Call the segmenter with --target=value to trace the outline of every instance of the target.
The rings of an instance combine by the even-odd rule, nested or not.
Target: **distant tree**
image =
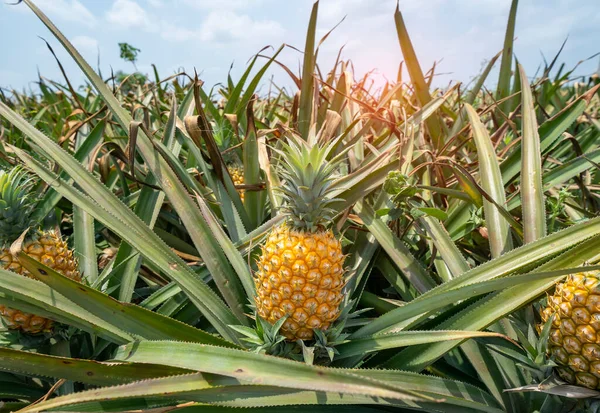
[[[138,55],[141,50],[127,43],[123,42],[124,43],[118,43],[120,50],[120,57],[124,60],[133,64],[136,73],[130,74],[119,70],[115,75],[115,79],[118,83],[122,83],[121,90],[126,93],[134,86],[143,84],[147,81],[147,77],[144,74],[140,73],[136,65]]]
[[[123,42],[124,43],[118,43],[120,50],[120,57],[124,60],[132,63],[136,71],[138,70],[136,64],[138,54],[141,50],[127,43]]]

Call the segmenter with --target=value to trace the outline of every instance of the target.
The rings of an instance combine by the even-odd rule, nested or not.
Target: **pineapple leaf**
[[[132,341],[134,337],[117,326],[89,312],[46,285],[33,279],[24,277],[10,271],[0,270],[0,304],[26,312],[48,318],[74,326],[92,334],[96,334],[114,343],[121,344]]]
[[[122,303],[96,290],[64,276],[32,258],[23,252],[17,252],[18,259],[34,278],[46,284],[54,290],[70,298],[73,302],[102,319],[110,321],[133,336],[145,339],[170,339],[187,340],[230,347],[236,347],[231,343],[175,320],[147,310],[134,304]]]
[[[51,356],[32,352],[0,347],[0,370],[22,373],[32,377],[65,378],[76,382],[93,384],[99,386],[107,386],[126,383],[156,377],[161,377],[185,373],[188,370],[148,364],[126,363],[106,363],[89,360]]]

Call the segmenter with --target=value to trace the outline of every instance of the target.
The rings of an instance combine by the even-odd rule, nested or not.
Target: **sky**
[[[71,41],[94,68],[99,67],[104,77],[108,77],[111,70],[133,71],[132,65],[119,58],[118,42],[126,42],[140,49],[137,66],[142,73],[152,73],[151,64],[156,64],[162,78],[184,70],[192,74],[195,68],[208,86],[226,81],[229,70],[235,80],[243,72],[250,58],[266,46],[270,46],[263,54],[270,54],[284,43],[294,47],[286,48],[280,57],[281,62],[298,74],[302,56],[298,49],[302,50],[313,0],[33,0]],[[400,0],[399,5],[422,67],[427,70],[435,61],[437,74],[434,84],[444,87],[451,81],[469,82],[481,71],[486,62],[502,48],[510,0]],[[399,47],[393,17],[397,0],[320,0],[317,37],[322,36],[344,19],[319,49],[319,63],[322,71],[329,71],[342,45],[343,57],[352,60],[357,76],[372,70],[378,83],[395,78],[402,55]],[[559,60],[569,68],[600,52],[600,0],[519,0],[514,52],[529,76],[534,76],[544,58],[551,60],[567,38],[566,44]],[[45,78],[63,80],[57,65],[41,37],[50,42],[74,84],[82,84],[83,78],[80,71],[49,32],[25,4],[8,5],[15,0],[0,0],[0,87],[35,88],[38,70]],[[266,78],[284,86],[292,85],[288,74],[274,66]],[[576,74],[589,75],[598,70],[600,58],[596,56],[578,66]],[[488,85],[493,87],[497,76],[493,71]]]

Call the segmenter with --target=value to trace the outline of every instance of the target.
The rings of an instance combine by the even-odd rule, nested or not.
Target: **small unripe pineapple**
[[[284,161],[281,166],[283,185],[279,188],[285,205],[280,209],[286,217],[286,222],[273,229],[268,236],[257,264],[258,268],[255,280],[257,292],[255,300],[258,315],[272,324],[283,317],[288,316],[281,328],[281,333],[291,340],[313,338],[314,329],[326,330],[340,316],[340,305],[343,299],[344,273],[344,257],[341,244],[328,227],[334,214],[330,207],[333,189],[333,174],[338,162],[327,162],[327,156],[333,145],[321,146],[318,142],[310,143],[291,137],[283,146]]]
[[[244,185],[245,182],[244,177],[244,171],[242,165],[232,164],[227,168],[231,176],[234,185]],[[244,190],[239,190],[241,200],[244,201]]]
[[[548,304],[541,314],[543,323],[553,317],[551,331],[549,337],[549,353],[560,366],[557,371],[563,379],[572,384],[576,384],[593,389],[600,389],[600,271],[571,274],[564,282],[558,284],[554,294],[548,297]]]
[[[34,205],[29,196],[29,192],[31,188],[30,181],[25,173],[20,168],[15,168],[9,172],[0,171],[0,243],[0,267],[25,276],[29,275],[28,271],[10,254],[9,247],[31,224],[30,218]],[[29,235],[25,240],[22,247],[24,253],[45,265],[70,278],[79,281],[81,277],[77,267],[76,259],[64,240],[54,232],[31,231]],[[0,314],[8,327],[12,329],[19,329],[26,333],[32,334],[51,331],[52,325],[52,320],[0,305]]]

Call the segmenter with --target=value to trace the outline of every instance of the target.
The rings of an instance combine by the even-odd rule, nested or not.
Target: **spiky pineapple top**
[[[280,210],[287,216],[287,224],[293,229],[313,232],[326,228],[333,217],[334,211],[330,205],[337,200],[332,198],[332,193],[334,189],[335,170],[343,157],[337,156],[331,160],[327,159],[330,153],[335,146],[336,140],[325,145],[315,142],[311,144],[295,136],[288,138],[287,142],[282,142],[283,151],[279,151],[283,157],[280,167],[280,175],[285,179],[280,189],[284,203]]]
[[[5,246],[15,241],[32,223],[31,217],[35,206],[35,201],[31,194],[33,181],[30,175],[24,170],[18,166],[8,170],[0,170],[0,246]]]

